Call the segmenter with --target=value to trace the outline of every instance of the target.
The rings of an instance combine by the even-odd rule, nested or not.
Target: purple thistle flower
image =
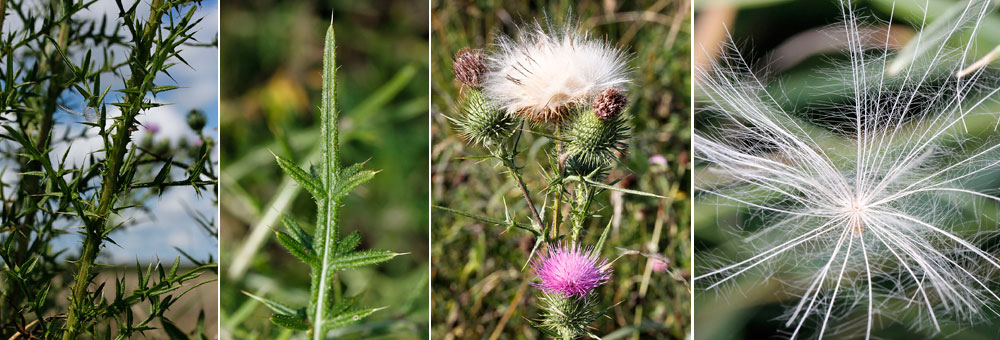
[[[668,260],[666,258],[662,259],[653,259],[652,266],[652,271],[659,273],[666,272],[669,266]]]
[[[551,246],[543,253],[539,254],[532,264],[532,269],[536,277],[542,280],[534,285],[548,294],[560,293],[567,297],[572,296],[583,297],[599,286],[605,283],[610,279],[612,271],[606,259],[601,258],[591,250],[576,246],[560,244],[556,246]]]
[[[662,155],[658,154],[653,154],[655,155],[650,156],[648,160],[650,164],[656,165],[667,166],[668,162],[666,158]]]

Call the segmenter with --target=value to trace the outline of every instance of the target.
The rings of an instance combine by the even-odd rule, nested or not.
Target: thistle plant
[[[187,187],[201,195],[214,193],[216,178],[210,153],[215,141],[203,132],[204,123],[189,126],[200,142],[154,145],[152,139],[140,140],[138,131],[155,132],[139,122],[166,105],[159,96],[184,87],[169,80],[169,72],[188,66],[183,51],[191,46],[214,47],[193,38],[202,20],[195,15],[201,4],[188,1],[159,0],[129,4],[116,0],[117,14],[89,20],[82,13],[97,2],[0,0],[0,25],[5,29],[0,45],[3,109],[2,154],[3,174],[0,255],[3,261],[0,294],[0,333],[16,338],[74,339],[83,338],[130,338],[158,329],[173,337],[188,337],[192,331],[182,331],[168,313],[191,290],[212,280],[199,280],[202,273],[215,270],[214,259],[198,260],[179,249],[195,266],[182,269],[179,257],[167,268],[155,261],[144,266],[137,263],[136,282],[127,282],[125,277],[104,280],[98,258],[109,245],[118,247],[117,232],[136,225],[135,217],[144,212],[156,216],[145,204],[168,191]],[[62,249],[56,239],[66,234],[80,237],[79,246]],[[214,222],[202,217],[197,222],[214,236]],[[78,144],[93,145],[94,150],[76,150]],[[148,18],[137,14],[148,10]]]
[[[323,76],[322,99],[320,108],[321,124],[321,163],[309,171],[301,168],[291,160],[275,155],[278,164],[283,171],[311,194],[317,206],[317,215],[314,232],[309,233],[290,217],[284,215],[282,222],[286,231],[275,231],[276,238],[292,254],[307,264],[311,271],[311,297],[309,306],[304,308],[294,308],[278,302],[255,296],[250,296],[261,301],[274,312],[270,320],[276,325],[290,329],[308,332],[311,339],[325,339],[330,331],[348,325],[368,316],[383,308],[360,308],[355,306],[355,297],[343,296],[337,273],[345,270],[384,262],[402,254],[381,250],[355,250],[362,241],[358,231],[340,238],[340,211],[344,198],[357,187],[373,178],[377,171],[362,170],[363,163],[345,167],[340,164],[338,117],[335,102],[335,80],[336,76],[335,57],[335,36],[332,22],[326,32],[323,62]]]
[[[925,4],[918,34],[897,51],[888,31],[874,39],[864,34],[864,23],[849,0],[841,2],[843,20],[838,39],[845,42],[846,63],[831,61],[824,76],[843,83],[842,101],[792,111],[782,104],[792,101],[771,90],[736,52],[703,71],[698,86],[704,96],[700,127],[694,135],[695,159],[704,167],[696,184],[701,205],[733,206],[749,212],[751,219],[741,221],[736,256],[700,256],[695,280],[700,289],[716,289],[746,276],[779,283],[786,294],[797,298],[782,317],[790,339],[836,335],[871,338],[882,320],[896,320],[912,328],[938,333],[949,320],[975,325],[987,313],[996,313],[997,295],[996,274],[1000,264],[992,238],[995,234],[998,205],[996,174],[1000,171],[1000,137],[996,132],[1000,116],[991,104],[999,101],[1000,83],[994,70],[977,61],[981,52],[976,39],[996,2],[962,0],[930,22]]]
[[[524,200],[528,223],[518,221],[516,213],[499,220],[445,207],[437,208],[481,221],[521,230],[533,236],[534,240],[526,267],[530,265],[539,293],[536,304],[542,312],[532,322],[540,331],[559,339],[573,339],[592,335],[589,326],[609,309],[601,305],[596,288],[610,280],[613,264],[600,255],[609,227],[596,247],[583,246],[583,242],[597,208],[596,198],[606,190],[621,190],[629,193],[651,196],[655,195],[618,188],[605,182],[629,146],[631,117],[627,112],[627,87],[630,83],[628,59],[624,52],[605,41],[594,39],[574,25],[536,25],[519,28],[517,37],[500,36],[496,45],[486,50],[462,49],[454,58],[455,80],[461,83],[461,110],[449,118],[468,143],[479,147],[486,152],[485,158],[494,160],[516,184]],[[546,145],[548,165],[538,167],[549,180],[540,187],[547,195],[540,201],[533,196],[523,175],[521,139],[524,134],[536,134],[555,141]],[[546,218],[547,206],[554,210],[550,218]]]

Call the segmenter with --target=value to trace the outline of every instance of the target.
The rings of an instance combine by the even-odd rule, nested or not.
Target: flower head
[[[653,165],[666,166],[668,165],[668,160],[663,155],[659,154],[655,154],[651,156],[650,156],[648,160],[649,163]]]
[[[504,36],[499,38],[496,52],[488,58],[490,72],[485,75],[484,90],[488,96],[502,104],[509,112],[517,113],[530,120],[545,123],[558,123],[569,113],[572,106],[589,104],[599,93],[608,89],[624,87],[630,80],[624,52],[600,40],[592,39],[586,34],[575,31],[572,26],[544,29],[536,23],[531,29],[522,29],[516,39]]]
[[[475,88],[480,86],[487,71],[485,55],[480,50],[474,49],[464,48],[457,53],[453,61],[453,67],[455,74],[455,78],[467,86]]]
[[[612,271],[606,259],[601,258],[591,250],[585,249],[578,245],[561,245],[551,245],[548,250],[538,256],[532,263],[532,270],[540,282],[536,283],[536,287],[548,294],[562,294],[567,297],[573,296],[584,297],[599,286],[605,283],[610,279]]]
[[[565,136],[567,140],[565,147],[565,169],[571,174],[601,178],[616,164],[619,155],[625,152],[628,146],[628,140],[631,136],[629,121],[625,116],[621,115],[606,120],[594,112],[594,108],[583,108],[565,127]]]
[[[655,259],[651,260],[652,262],[652,271],[654,272],[661,273],[666,272],[669,267],[669,260],[665,258],[661,258],[663,259]]]
[[[513,130],[516,120],[482,95],[479,89],[473,88],[466,92],[462,103],[463,113],[452,120],[468,142],[486,147],[490,147],[500,144]]]
[[[610,88],[599,93],[593,102],[592,107],[596,116],[602,120],[607,121],[615,118],[619,115],[626,105],[628,101],[626,96],[616,89]]]

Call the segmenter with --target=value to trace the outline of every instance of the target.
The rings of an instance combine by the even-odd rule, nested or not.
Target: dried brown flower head
[[[596,96],[592,105],[595,115],[602,120],[607,121],[616,118],[621,112],[627,104],[627,97],[619,91],[613,88],[611,88],[603,91]]]
[[[453,67],[455,74],[455,78],[467,86],[475,88],[480,86],[482,82],[487,69],[485,64],[486,60],[485,55],[479,50],[466,48],[459,51],[456,55],[453,62]]]

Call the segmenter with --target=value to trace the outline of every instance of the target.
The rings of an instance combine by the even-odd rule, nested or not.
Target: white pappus
[[[611,88],[623,89],[630,81],[629,75],[628,58],[624,52],[606,42],[592,38],[571,23],[561,27],[550,24],[547,29],[538,23],[519,29],[517,39],[501,35],[487,60],[490,70],[483,85],[484,91],[488,97],[502,105],[508,112],[536,122],[547,123],[559,123],[566,117],[567,111],[572,105],[587,104],[601,91]]]
[[[713,290],[746,276],[780,281],[784,293],[794,296],[783,319],[790,338],[821,338],[835,333],[872,337],[873,330],[891,320],[931,332],[940,332],[945,321],[973,322],[998,311],[1000,262],[995,247],[1000,211],[996,177],[1000,170],[1000,136],[997,132],[1000,83],[996,69],[973,68],[978,54],[993,47],[977,46],[975,37],[996,3],[989,0],[962,1],[932,22],[927,15],[914,25],[921,31],[900,51],[892,51],[889,31],[881,48],[871,48],[860,32],[867,31],[849,0],[841,3],[846,60],[832,61],[823,76],[846,85],[830,92],[842,99],[817,107],[789,110],[786,98],[754,73],[731,44],[732,53],[698,73],[699,123],[693,137],[696,163],[703,170],[694,178],[698,204],[714,210],[724,205],[746,213],[740,221],[732,251],[696,256],[696,287]]]

